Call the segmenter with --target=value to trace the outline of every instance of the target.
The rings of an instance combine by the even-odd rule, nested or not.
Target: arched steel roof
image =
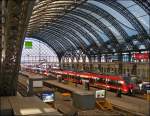
[[[150,11],[149,7],[150,3],[149,0],[140,1],[138,0],[130,0],[126,1],[114,0],[58,0],[60,1],[54,0],[39,0],[41,1],[36,3],[33,9],[32,15],[30,19],[26,36],[32,37],[36,37],[36,38],[46,42],[55,50],[57,54],[61,54],[60,56],[66,52],[70,50],[70,51],[79,49],[86,50],[90,48],[103,53],[105,51],[125,51],[134,50],[136,51],[140,49],[150,49],[150,18]],[[143,48],[139,48],[142,44]]]

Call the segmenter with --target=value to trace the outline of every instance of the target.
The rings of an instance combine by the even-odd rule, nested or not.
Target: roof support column
[[[97,58],[98,56],[98,68],[100,72],[102,71],[101,66],[101,56],[102,58],[101,54],[98,54]]]
[[[122,52],[119,52],[118,55],[119,64],[119,68],[118,71],[120,75],[122,74],[123,64],[122,62],[124,61],[122,60],[123,58]]]
[[[82,55],[82,56],[83,65],[82,63],[83,67],[82,65],[83,68],[81,69],[86,70],[86,65],[85,67],[86,63],[86,55]]]
[[[132,55],[131,52],[128,52],[128,62],[131,62]]]
[[[0,96],[12,96],[16,95],[17,85],[17,81],[19,72],[20,64],[21,54],[25,32],[26,26],[29,20],[30,11],[31,12],[33,7],[32,6],[34,2],[35,1],[24,1],[8,0],[5,5],[4,0],[2,4],[4,5],[2,8],[4,11],[5,9],[7,13],[4,13],[5,19],[5,30],[4,28],[5,33],[3,36],[3,37],[5,44],[2,52],[3,56],[3,58],[1,66],[0,84]],[[8,7],[5,7],[6,6]],[[4,6],[4,9],[3,8]]]

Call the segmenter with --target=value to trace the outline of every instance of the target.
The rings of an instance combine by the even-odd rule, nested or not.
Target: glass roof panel
[[[58,59],[56,54],[54,50],[49,46],[45,43],[36,39],[32,38],[27,38],[26,36],[25,41],[29,41],[32,42],[32,48],[28,49],[24,47],[26,46],[23,46],[23,49],[21,59],[21,63],[28,63],[26,62],[30,63],[34,61],[34,63],[39,63],[39,61],[54,62],[58,62]]]
[[[128,7],[135,4],[133,1],[129,0],[128,1],[126,0],[118,0],[116,1],[126,7]]]
[[[23,50],[22,55],[27,55],[27,54],[32,55],[35,56],[33,55],[38,55],[39,53],[43,55],[44,56],[57,56],[54,50],[48,46],[48,45],[41,41],[37,40],[33,38],[25,38],[25,41],[31,41],[32,43],[32,49],[25,49],[25,46],[23,46]],[[50,51],[52,52],[49,52]]]
[[[121,37],[123,42],[123,38],[115,27],[111,25],[108,21],[103,18],[95,13],[85,9],[80,8],[76,8],[78,9],[84,11],[82,12],[87,12],[88,13],[100,21],[110,29],[116,38],[119,36],[119,39],[121,39]],[[94,26],[93,29],[94,27],[94,31],[95,30],[99,33],[101,37],[105,37],[103,38],[102,38],[105,42],[110,39],[108,38],[110,37],[107,37],[105,33],[100,29],[96,26],[95,26],[92,24],[90,24]],[[90,23],[92,22],[87,21]],[[102,34],[104,35],[101,35]]]
[[[129,4],[129,6],[125,5],[130,3],[131,2],[128,3],[128,1],[124,1],[118,0],[118,2],[129,10],[139,21],[143,26],[148,33],[150,33],[149,30],[150,26],[149,28],[150,22],[149,16],[150,17],[141,7],[132,1],[132,3],[134,3],[134,4],[130,6]]]
[[[122,24],[120,24],[122,28],[126,31],[129,36],[135,35],[138,34],[136,30],[131,29]]]
[[[90,43],[82,34],[75,30],[76,29],[71,28],[71,30],[73,30],[78,36],[79,34],[79,37],[87,44],[85,45],[90,45]],[[66,22],[74,23],[75,25],[80,26],[81,29],[83,27],[78,24],[74,22],[66,20],[68,21]],[[84,31],[84,28],[83,29]],[[69,32],[68,31],[68,33],[69,33]],[[70,33],[70,35],[71,35],[71,34]]]
[[[144,15],[148,15],[147,14],[141,7],[137,5],[134,5],[132,6],[128,8],[127,8],[135,17],[139,17]]]
[[[150,35],[150,16],[146,15],[146,16],[139,17],[138,19],[146,30],[148,34],[149,33]]]
[[[126,18],[116,11],[114,10],[110,7],[99,2],[92,0],[91,0],[87,1],[87,2],[97,6],[103,9],[115,17],[119,22],[124,24],[125,25],[126,25],[130,28],[135,29],[131,24]]]
[[[78,17],[80,19],[86,22],[92,27],[100,32],[102,32],[102,30],[101,30],[95,25],[86,19],[76,15],[71,14],[70,16]],[[85,28],[82,26],[80,27],[83,29],[91,36],[98,46],[101,46],[100,42],[99,42],[95,36]]]

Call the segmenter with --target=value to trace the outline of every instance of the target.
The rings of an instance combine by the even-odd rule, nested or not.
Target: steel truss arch
[[[57,30],[59,30],[59,33],[61,33],[69,35],[68,38],[69,36],[70,41],[73,41],[71,42],[76,43],[77,47],[85,49],[84,48],[88,47],[88,45],[81,39],[79,35],[75,33],[77,31],[75,30],[74,30],[68,26],[64,26],[59,23],[53,23],[52,25],[48,26],[49,29],[54,28]]]
[[[132,0],[142,8],[144,9],[146,13],[150,15],[150,1],[148,0],[141,0],[143,1],[139,0]]]
[[[88,33],[81,29],[80,28],[79,24],[75,24],[77,23],[70,20],[63,20],[63,18],[58,20],[54,23],[57,23],[63,25],[64,27],[68,27],[73,29],[80,33],[80,34],[84,36],[85,40],[87,40],[87,41],[91,43],[89,44],[91,44],[95,43],[92,38]],[[52,23],[52,25],[53,25],[53,24]],[[87,37],[88,37],[88,38],[87,39]]]
[[[113,16],[101,8],[94,5],[90,3],[85,3],[79,7],[80,10],[83,9],[87,10],[91,12],[91,14],[94,13],[98,15],[108,21],[113,27],[117,29],[117,30],[124,39],[124,41],[128,44],[134,48],[132,49],[138,49],[135,45],[134,46],[132,41],[128,39],[129,37],[125,30],[124,30]],[[103,24],[105,25],[104,22]]]
[[[68,41],[62,41],[64,40],[60,39],[64,36],[59,36],[59,38],[57,34],[59,34],[52,30],[50,31],[54,34],[50,35],[56,39],[53,39],[49,39],[46,37],[46,33],[43,35],[39,35],[39,36],[48,40],[53,40],[57,39],[55,40],[58,40],[62,43],[60,44],[64,44],[61,46],[64,46],[65,50],[70,49],[68,48],[72,48],[74,47],[70,45],[72,44]],[[50,42],[51,42],[52,41],[50,41]],[[69,45],[69,46],[68,47],[68,45]],[[60,38],[60,37],[61,37],[61,38]]]
[[[54,50],[57,56],[59,57],[63,55],[64,53],[63,54],[61,50],[61,52],[57,50],[61,49],[57,47],[59,46],[56,46],[48,42],[42,38],[41,38],[37,36],[28,36],[34,38],[35,38],[45,43]]]
[[[91,16],[84,12],[81,12],[78,10],[75,11],[71,11],[73,12],[70,14],[75,14],[76,15],[84,18],[88,20],[94,24],[98,26],[97,27],[101,29],[107,36],[110,40],[112,43],[113,41],[112,45],[115,49],[116,44],[120,44],[119,43],[118,41],[110,29],[102,23],[97,19],[92,16]],[[101,44],[106,44],[104,42]]]
[[[78,44],[77,43],[73,43],[72,41],[70,41],[70,39],[67,36],[62,36],[62,35],[60,35],[62,33],[62,31],[60,31],[58,32],[58,29],[55,29],[53,28],[53,30],[50,30],[50,29],[45,29],[43,33],[41,32],[39,33],[40,35],[41,36],[49,40],[51,40],[51,38],[50,37],[54,34],[55,37],[54,37],[55,39],[60,40],[61,39],[62,40],[62,39],[66,41],[66,44],[69,43],[69,45],[71,44],[76,49],[78,47]],[[61,32],[59,33],[59,32]],[[55,34],[54,33],[55,33]],[[57,37],[56,36],[57,36]],[[53,38],[52,39],[53,39]],[[72,48],[72,47],[71,48]]]
[[[106,20],[113,26],[118,30],[123,37],[124,38],[128,38],[128,35],[124,30],[113,16],[113,15],[110,14],[106,11],[101,8],[89,3],[84,3],[83,5],[78,8],[80,8],[90,11],[100,16]]]
[[[83,48],[87,47],[86,43],[83,41],[82,40],[81,38],[80,40],[80,36],[79,36],[68,26],[61,25],[60,23],[52,23],[54,24],[50,25],[46,28],[46,32],[49,32],[50,29],[52,29],[56,30],[56,33],[58,30],[58,34],[66,35],[67,38],[68,36],[68,40],[69,38],[71,42],[72,41],[74,43],[78,44],[77,47],[80,46],[82,48]],[[77,39],[72,39],[75,38]]]
[[[110,7],[119,13],[127,19],[137,31],[139,34],[147,34],[147,32],[142,25],[134,15],[127,9],[122,5],[114,1],[106,1],[108,2],[104,1],[100,0],[101,1],[98,0],[94,0],[96,1],[104,4]]]
[[[70,15],[64,16],[61,20],[69,22],[67,21],[70,21],[76,24],[77,25],[79,25],[87,30],[87,32],[91,33],[89,34],[91,37],[91,38],[94,42],[95,44],[98,39],[100,41],[97,41],[101,44],[104,43],[102,38],[99,37],[99,36],[91,27],[87,22],[83,21],[77,17],[76,17],[72,15],[71,16]],[[94,37],[96,40],[96,41],[92,38]],[[98,43],[97,46],[99,47]],[[91,34],[93,35],[90,35]]]

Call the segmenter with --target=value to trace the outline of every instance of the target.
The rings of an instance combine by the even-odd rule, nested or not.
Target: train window
[[[107,82],[109,83],[107,84],[116,85],[117,85],[117,81],[115,80],[111,80]]]
[[[105,79],[101,78],[97,78],[96,81],[96,82],[105,83]]]

